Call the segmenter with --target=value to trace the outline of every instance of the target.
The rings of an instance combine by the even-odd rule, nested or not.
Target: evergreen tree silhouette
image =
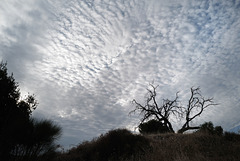
[[[53,123],[51,120],[44,120],[40,121],[34,120],[31,116],[32,112],[36,109],[38,104],[36,100],[34,95],[28,95],[25,99],[21,100],[20,97],[20,91],[18,85],[13,76],[13,74],[9,75],[7,71],[6,63],[1,62],[0,65],[0,158],[5,161],[12,160],[35,160],[41,156],[42,157],[54,151],[56,147],[54,143],[55,139],[59,137],[61,133],[61,128]]]

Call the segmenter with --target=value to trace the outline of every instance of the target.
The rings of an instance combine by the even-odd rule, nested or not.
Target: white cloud
[[[43,2],[37,1],[20,1],[4,1],[0,6],[0,13],[2,20],[0,26],[1,58],[9,62],[9,67],[16,77],[24,91],[29,91],[36,94],[40,104],[36,115],[42,114],[59,122],[65,130],[64,138],[80,138],[89,139],[112,128],[133,126],[138,122],[136,117],[128,117],[128,113],[133,107],[129,102],[134,98],[141,101],[144,97],[146,85],[153,81],[159,85],[159,99],[173,97],[176,91],[182,91],[182,99],[187,98],[190,86],[201,86],[204,94],[209,97],[213,96],[220,105],[216,108],[209,110],[198,122],[213,120],[215,124],[220,124],[226,129],[240,122],[238,111],[240,87],[239,59],[240,45],[239,47],[240,35],[239,1],[234,2],[226,1],[215,3],[208,1],[185,1],[181,2],[169,1],[144,0],[138,1],[77,1],[47,1]]]

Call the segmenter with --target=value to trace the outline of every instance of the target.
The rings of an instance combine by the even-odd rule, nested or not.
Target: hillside
[[[104,135],[89,142],[85,142],[67,152],[62,153],[58,155],[56,161],[125,161],[193,161],[240,161],[240,135],[232,133],[226,133],[222,136],[212,135],[204,133],[182,134],[165,134],[139,135],[135,135],[126,130],[113,130]]]
[[[240,136],[235,134],[227,133],[223,136],[210,135],[205,133],[195,133],[193,134],[172,134],[152,135],[146,136],[151,142],[151,146],[153,147],[153,151],[147,155],[144,159],[148,159],[152,161],[160,160],[163,161],[221,161],[240,161]]]

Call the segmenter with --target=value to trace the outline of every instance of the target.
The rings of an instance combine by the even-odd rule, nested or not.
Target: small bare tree
[[[188,103],[187,107],[182,107],[179,103],[178,98],[178,91],[176,94],[175,99],[171,100],[167,99],[163,99],[162,105],[158,105],[156,96],[157,96],[156,90],[158,86],[154,86],[153,84],[150,84],[151,89],[147,89],[147,98],[144,104],[137,102],[134,98],[133,102],[135,105],[135,109],[130,112],[129,114],[135,113],[138,112],[143,116],[141,120],[141,123],[148,120],[153,118],[163,123],[164,126],[168,127],[169,131],[174,133],[174,130],[170,121],[170,116],[179,119],[185,118],[185,122],[181,128],[178,132],[178,133],[182,133],[188,130],[197,129],[199,128],[199,126],[190,127],[190,122],[196,118],[196,117],[201,115],[204,110],[208,107],[212,105],[218,105],[213,103],[213,98],[210,98],[206,99],[201,95],[200,88],[191,88],[191,96],[188,102]]]

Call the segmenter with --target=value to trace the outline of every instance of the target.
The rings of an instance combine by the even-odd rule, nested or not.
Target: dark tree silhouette
[[[42,156],[47,154],[54,146],[53,140],[59,136],[61,132],[61,128],[58,126],[53,124],[53,122],[45,120],[43,121],[38,121],[34,120],[31,116],[32,112],[37,108],[38,103],[36,100],[34,95],[30,95],[21,101],[20,96],[20,91],[18,87],[18,83],[16,83],[12,73],[9,77],[7,70],[6,63],[1,62],[0,65],[0,158],[6,161],[9,160],[36,160],[36,157]]]
[[[158,86],[153,86],[155,85],[150,84],[151,89],[147,89],[147,98],[144,104],[137,102],[134,98],[133,102],[135,105],[135,109],[129,113],[131,114],[137,112],[138,112],[143,116],[141,120],[141,124],[150,119],[154,119],[158,121],[163,123],[164,126],[168,128],[170,132],[174,132],[174,130],[170,121],[170,117],[172,118],[174,117],[178,119],[180,119],[185,118],[185,122],[181,128],[178,132],[178,133],[182,133],[188,130],[199,129],[199,126],[197,126],[191,127],[190,124],[196,117],[201,115],[204,110],[208,107],[214,105],[218,105],[214,103],[213,102],[213,98],[210,98],[206,99],[201,95],[200,88],[191,88],[191,94],[187,107],[184,107],[179,104],[178,97],[178,91],[176,94],[175,99],[171,100],[167,99],[163,99],[163,101],[162,105],[159,105],[157,101],[157,95],[156,90]]]
[[[10,153],[14,146],[18,144],[20,140],[20,136],[22,135],[23,136],[27,129],[27,125],[29,121],[30,114],[32,113],[32,110],[36,108],[37,103],[36,102],[33,96],[28,96],[28,98],[32,98],[30,102],[27,101],[29,100],[20,100],[20,92],[18,86],[18,85],[13,77],[13,75],[8,76],[6,65],[7,64],[2,62],[0,65],[0,120],[0,142],[1,140],[0,149],[0,157],[3,158],[9,158]],[[31,106],[30,105],[31,103],[35,104]],[[32,106],[34,108],[32,109],[31,109]]]

